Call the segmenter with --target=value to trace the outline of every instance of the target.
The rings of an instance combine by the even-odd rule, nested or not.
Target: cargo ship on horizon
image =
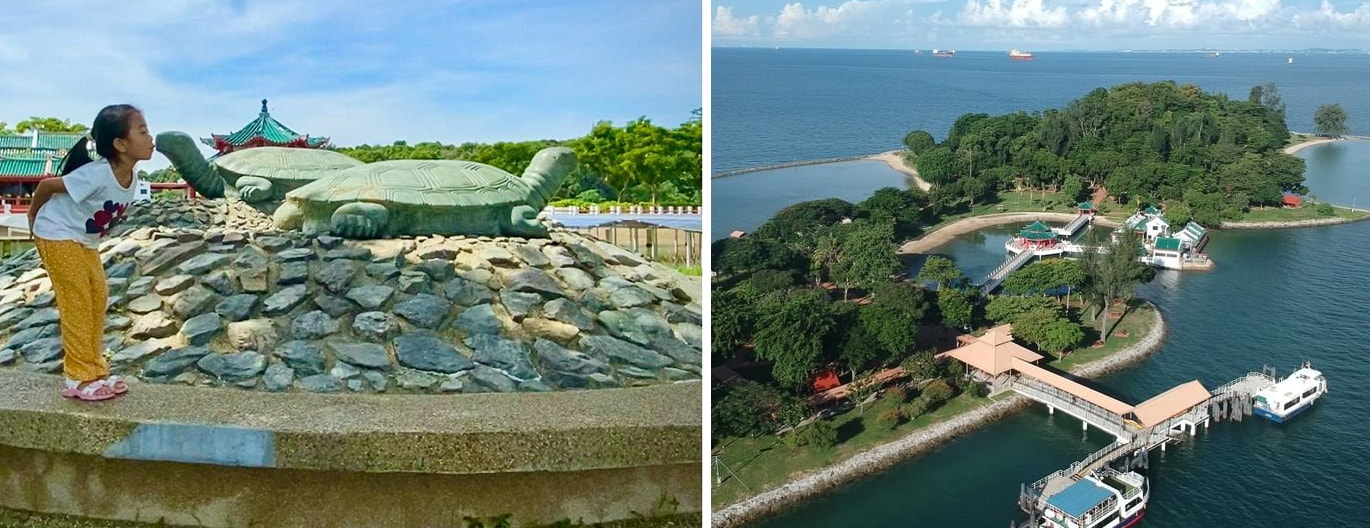
[[[1034,58],[1032,53],[1028,51],[1023,51],[1015,49],[1009,52],[1009,58],[1012,60],[1030,61]]]
[[[937,57],[954,57],[956,52],[953,50],[948,50],[932,49],[932,56]]]

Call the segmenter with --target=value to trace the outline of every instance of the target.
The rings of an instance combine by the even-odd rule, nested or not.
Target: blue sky
[[[447,0],[383,2],[372,0],[122,0],[116,3],[58,0],[16,3],[0,13],[0,121],[12,125],[30,116],[54,116],[88,124],[104,104],[128,102],[142,108],[153,131],[183,130],[197,137],[231,132],[257,116],[261,99],[269,98],[272,115],[298,132],[330,136],[336,145],[436,140],[449,143],[579,137],[601,119],[620,123],[643,115],[664,126],[676,126],[702,105],[702,7],[698,0],[602,1]],[[148,167],[167,165],[159,155]]]
[[[764,46],[893,49],[929,49],[1000,50],[1016,48],[1035,50],[1187,49],[1285,49],[1328,48],[1370,49],[1370,0],[872,0],[789,2],[782,0],[724,0],[712,2],[712,46]]]

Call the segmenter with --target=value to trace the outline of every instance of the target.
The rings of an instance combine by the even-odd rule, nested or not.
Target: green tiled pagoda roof
[[[257,118],[240,129],[227,135],[213,134],[211,138],[202,138],[201,141],[206,145],[217,148],[217,140],[222,140],[236,147],[244,145],[255,138],[261,138],[271,145],[282,145],[295,141],[303,140],[308,146],[317,148],[326,145],[328,141],[328,137],[309,137],[298,133],[276,120],[270,115],[267,109],[267,100],[263,98],[261,110]]]
[[[1094,208],[1091,202],[1080,202],[1077,209],[1084,210],[1090,210],[1094,209]]]
[[[53,157],[49,166],[49,158],[22,158],[2,157],[0,161],[0,178],[7,177],[28,177],[41,176],[47,174],[55,174],[59,169],[61,160]]]
[[[1161,250],[1178,251],[1181,247],[1181,242],[1178,238],[1164,237],[1158,237],[1155,242],[1155,250]]]
[[[1037,241],[1050,239],[1055,237],[1055,234],[1050,227],[1040,221],[1036,221],[1020,230],[1019,236],[1026,239]]]
[[[0,150],[27,149],[56,151],[69,149],[85,134],[75,133],[59,133],[39,131],[32,131],[31,133],[21,134],[0,134]],[[34,134],[38,135],[36,140],[34,140]]]
[[[1153,206],[1149,206],[1141,212],[1150,215],[1156,215],[1161,212]]]

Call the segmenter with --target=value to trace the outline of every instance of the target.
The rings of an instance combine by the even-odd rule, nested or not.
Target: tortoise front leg
[[[253,176],[243,176],[236,181],[234,186],[238,189],[241,199],[248,202],[257,202],[268,201],[273,197],[272,188],[273,183],[264,178]]]
[[[510,213],[510,222],[504,235],[511,236],[534,237],[547,237],[546,227],[537,218],[538,210],[527,204],[513,207]]]
[[[344,205],[338,208],[331,217],[332,229],[333,234],[341,237],[357,239],[364,239],[377,238],[384,233],[389,221],[389,212],[385,207],[379,204],[364,202],[356,202]]]

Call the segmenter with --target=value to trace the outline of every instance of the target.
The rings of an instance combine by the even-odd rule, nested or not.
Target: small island
[[[832,199],[792,204],[752,233],[740,233],[714,243],[712,310],[714,486],[714,526],[735,526],[927,450],[1023,405],[985,396],[985,387],[967,380],[959,364],[934,358],[993,327],[1010,324],[1013,338],[1046,357],[1048,369],[1089,377],[1126,367],[1161,346],[1166,328],[1159,311],[1134,293],[1156,273],[1134,249],[1148,242],[1152,258],[1163,248],[1156,238],[1175,238],[1176,251],[1199,255],[1207,230],[1263,222],[1294,226],[1360,220],[1368,215],[1318,202],[1304,185],[1304,161],[1292,155],[1298,137],[1285,127],[1283,104],[1274,85],[1255,86],[1245,101],[1168,81],[1100,88],[1062,108],[1033,113],[962,115],[940,143],[923,130],[905,136],[906,151],[874,156],[914,179],[913,189],[884,188],[858,204]],[[1076,259],[1043,259],[1005,275],[996,289],[931,252],[957,235],[993,225],[1018,224],[1029,239],[1036,220],[1066,223],[1088,208],[1098,226],[1119,227],[1113,236],[1095,236],[1086,243],[1105,251],[1080,253]],[[1145,224],[1158,217],[1174,228],[1157,237]],[[1187,243],[1178,240],[1186,230],[1198,235]]]

